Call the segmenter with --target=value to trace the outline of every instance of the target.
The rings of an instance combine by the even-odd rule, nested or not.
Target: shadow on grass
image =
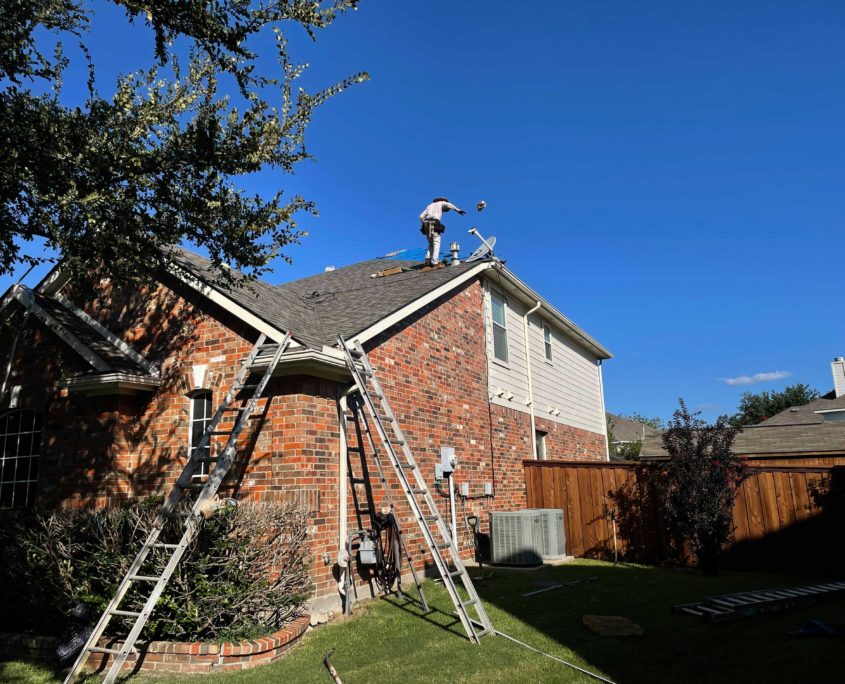
[[[690,569],[662,569],[633,565],[580,561],[571,564],[528,571],[495,569],[495,575],[476,587],[487,605],[495,628],[510,616],[526,627],[523,640],[540,648],[545,638],[565,647],[617,682],[840,681],[845,668],[845,652],[841,640],[799,639],[788,635],[809,620],[840,621],[845,613],[845,600],[834,601],[769,615],[715,624],[671,612],[671,606],[720,594],[808,583],[798,578],[758,573],[726,573],[712,578]],[[588,630],[582,622],[585,614],[625,616],[645,628],[644,637],[603,637]],[[583,582],[525,597],[525,593],[548,587],[550,582],[569,582],[594,576],[595,582]]]

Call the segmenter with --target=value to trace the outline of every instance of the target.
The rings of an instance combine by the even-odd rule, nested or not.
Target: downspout
[[[523,320],[524,326],[525,354],[527,374],[528,396],[530,419],[530,430],[531,428],[530,441],[532,448],[533,457],[536,461],[538,457],[537,451],[536,432],[531,366],[529,336],[529,328],[528,317],[539,310],[543,304],[538,300],[536,305],[525,313]]]
[[[602,359],[597,359],[598,377],[601,407],[601,413],[603,421],[606,451],[606,460],[610,461],[609,439],[607,432],[607,422],[604,397],[602,369]]]
[[[345,576],[349,571],[349,562],[347,550],[348,524],[348,498],[347,494],[348,466],[348,446],[346,416],[348,408],[347,397],[358,388],[353,385],[341,395],[338,402],[339,440],[339,464],[338,477],[339,499],[339,528],[337,564],[342,569],[338,581],[338,589],[342,591],[345,586]]]

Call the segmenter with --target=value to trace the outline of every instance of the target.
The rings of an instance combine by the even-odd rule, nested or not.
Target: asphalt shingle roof
[[[475,262],[423,271],[421,262],[395,259],[373,259],[276,286],[257,280],[247,288],[222,289],[212,283],[213,271],[211,261],[182,249],[174,251],[174,261],[204,282],[214,287],[255,315],[279,329],[292,331],[294,338],[313,348],[335,344],[338,334],[351,337],[479,264]],[[396,267],[409,269],[399,274],[376,278],[371,277],[373,273]],[[234,270],[235,277],[242,275]]]
[[[112,371],[138,375],[148,375],[147,371],[70,310],[56,300],[37,292],[33,292],[37,304],[54,318],[83,344],[92,351],[110,367]]]

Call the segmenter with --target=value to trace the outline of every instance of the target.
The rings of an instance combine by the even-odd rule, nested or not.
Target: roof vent
[[[324,272],[331,272],[336,270],[335,266],[333,265],[329,265],[325,267]]]

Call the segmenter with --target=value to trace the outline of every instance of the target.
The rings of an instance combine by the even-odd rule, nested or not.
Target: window
[[[0,508],[22,508],[31,505],[34,499],[38,470],[42,431],[40,414],[30,410],[19,409],[11,411],[0,417]]]
[[[539,430],[535,430],[535,441],[536,459],[545,460],[547,459],[546,442],[547,432]]]
[[[191,415],[189,441],[189,455],[193,457],[196,448],[211,421],[212,413],[212,391],[201,391],[191,396]],[[207,475],[209,471],[209,461],[202,461],[196,470],[195,475]],[[196,457],[205,458],[210,457],[210,445],[206,444],[201,453]]]
[[[493,340],[494,352],[495,358],[506,363],[508,362],[508,349],[506,319],[506,303],[503,297],[493,291],[491,299],[492,305]]]
[[[547,361],[553,361],[552,350],[552,334],[551,329],[548,325],[544,323],[543,326],[543,331],[544,347],[545,357]]]

